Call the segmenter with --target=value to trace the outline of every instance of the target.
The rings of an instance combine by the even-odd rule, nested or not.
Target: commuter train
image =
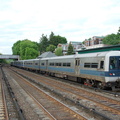
[[[53,76],[60,77],[66,79],[73,80],[84,84],[90,86],[94,86],[102,89],[107,88],[112,88],[112,90],[120,90],[120,51],[108,51],[106,52],[89,53],[83,54],[79,54],[63,56],[46,58],[39,59],[21,60],[12,62],[11,65],[29,70],[32,70],[40,73],[44,73]]]

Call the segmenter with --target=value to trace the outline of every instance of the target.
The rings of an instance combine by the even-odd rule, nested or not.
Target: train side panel
[[[74,71],[75,73],[74,68],[74,58],[69,59],[71,58],[64,58],[62,59],[54,59],[48,60],[48,71],[50,74],[55,73],[55,76],[61,77],[65,77],[64,78],[70,75],[70,76],[74,76]]]
[[[87,79],[96,80],[104,82],[105,80],[105,68],[104,61],[105,57],[104,56],[102,57],[93,57],[85,58],[87,57],[79,58],[80,62],[78,63],[80,63],[79,66],[77,66],[75,65],[76,76],[77,75],[79,77]]]

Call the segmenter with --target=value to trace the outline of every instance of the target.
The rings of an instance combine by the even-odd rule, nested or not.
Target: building
[[[91,53],[98,52],[111,51],[117,50],[120,51],[120,45],[112,45],[110,46],[102,47],[90,49],[82,50],[78,50],[77,53],[80,54]]]
[[[81,43],[83,42],[78,42],[70,41],[70,43],[68,44],[69,43],[63,44],[58,44],[57,48],[58,47],[62,47],[63,53],[63,55],[66,55],[67,54],[69,44],[70,44],[73,46],[73,50],[75,54],[77,50],[83,48],[85,46]]]
[[[103,41],[104,36],[94,36],[90,39],[86,39],[84,42],[85,47],[86,45],[86,49],[97,48],[101,47],[105,47],[109,45],[107,45],[103,44],[102,39]]]
[[[57,56],[53,53],[49,51],[50,52],[46,52],[37,57],[38,59],[50,57],[55,57]]]

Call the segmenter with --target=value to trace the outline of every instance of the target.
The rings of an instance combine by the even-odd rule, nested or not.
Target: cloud
[[[12,50],[11,46],[5,46],[1,47],[0,45],[0,53],[4,54],[2,53],[7,54],[12,54]],[[9,51],[9,52],[8,53],[8,51]]]
[[[83,40],[97,35],[100,36],[113,33],[116,33],[120,25],[120,9],[119,11],[120,1],[118,0],[85,0],[33,0],[0,0],[0,17],[1,15],[0,24],[0,47],[1,49],[5,48],[7,49],[8,48],[8,53],[11,53],[10,46],[11,48],[13,44],[19,40],[28,39],[38,42],[42,34],[48,35],[53,31],[56,35],[60,35],[66,37],[68,41],[83,41]],[[5,49],[4,51],[1,51],[4,53]],[[6,45],[5,47],[3,46]]]

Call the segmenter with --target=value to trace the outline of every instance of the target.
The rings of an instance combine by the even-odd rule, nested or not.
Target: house
[[[37,57],[38,59],[50,57],[55,57],[57,56],[53,53],[49,51],[50,52],[46,52]]]
[[[86,39],[84,42],[85,47],[86,45],[86,49],[96,48],[108,46],[108,45],[103,44],[102,41],[104,37],[105,36],[94,36],[90,39]]]
[[[83,48],[85,46],[81,43],[83,42],[80,42],[70,41],[68,45],[68,43],[64,44],[58,44],[57,48],[58,47],[62,47],[63,53],[63,55],[66,55],[67,53],[69,44],[70,44],[74,47],[73,48],[74,53],[79,49]]]

